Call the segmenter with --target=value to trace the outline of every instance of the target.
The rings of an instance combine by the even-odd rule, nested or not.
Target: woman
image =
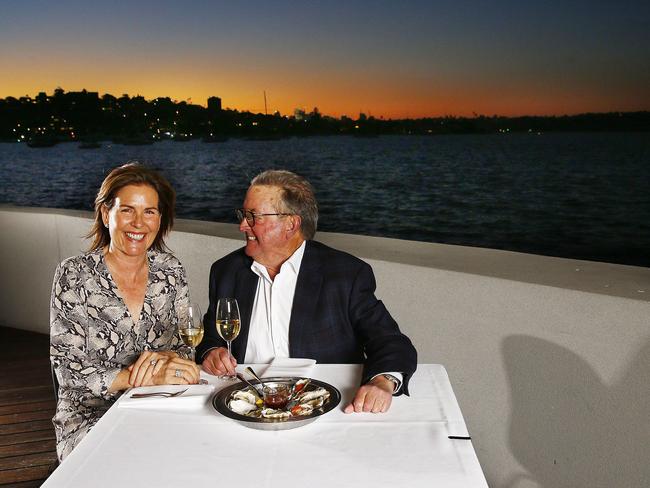
[[[188,303],[188,288],[184,268],[172,254],[167,253],[164,238],[173,226],[175,193],[167,181],[154,171],[133,162],[115,169],[106,177],[96,197],[94,226],[88,236],[93,239],[89,252],[63,261],[56,270],[51,297],[51,360],[60,384],[58,405],[53,420],[57,437],[57,452],[60,460],[66,457],[121,393],[125,389],[136,386],[167,384],[191,384],[199,382],[199,369],[193,362],[180,358],[176,352],[182,347],[176,333],[177,311]]]

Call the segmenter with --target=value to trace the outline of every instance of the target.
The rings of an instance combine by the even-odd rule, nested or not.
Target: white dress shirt
[[[245,363],[270,363],[274,357],[289,357],[289,325],[296,284],[306,244],[304,240],[301,245],[288,260],[283,263],[275,279],[271,279],[265,266],[255,261],[251,266],[251,270],[260,277],[254,299],[245,358]]]

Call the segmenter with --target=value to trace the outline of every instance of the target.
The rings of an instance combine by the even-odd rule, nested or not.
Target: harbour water
[[[285,168],[304,175],[314,184],[320,207],[319,230],[491,248],[650,267],[650,138],[647,133],[547,133],[543,134],[453,135],[446,136],[316,137],[261,141],[233,139],[220,143],[162,141],[149,146],[128,146],[104,142],[99,149],[79,149],[76,143],[59,144],[49,148],[30,148],[23,144],[0,144],[0,204],[91,210],[96,190],[109,169],[134,158],[162,171],[178,192],[177,215],[182,218],[235,223],[233,209],[240,206],[250,178],[265,168]]]

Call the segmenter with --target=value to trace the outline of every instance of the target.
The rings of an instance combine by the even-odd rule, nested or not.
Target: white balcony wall
[[[650,485],[650,472],[647,454],[650,402],[650,269],[562,259],[492,250],[336,234],[318,233],[319,240],[362,257],[373,266],[378,282],[377,293],[418,348],[420,363],[441,363],[446,367],[468,425],[479,460],[491,487],[637,487]],[[0,207],[0,325],[48,333],[50,288],[54,269],[61,259],[81,252],[88,244],[82,237],[90,228],[89,214],[81,212]],[[207,286],[210,263],[243,244],[235,225],[180,221],[167,242],[187,268],[192,298],[207,307]],[[391,468],[408,471],[408,465]]]

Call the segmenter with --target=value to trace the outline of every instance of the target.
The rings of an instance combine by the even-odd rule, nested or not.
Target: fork
[[[174,392],[163,392],[139,393],[135,393],[130,396],[130,398],[136,398],[134,399],[142,398],[157,397],[170,398],[174,397],[179,396],[188,390],[188,388]]]

